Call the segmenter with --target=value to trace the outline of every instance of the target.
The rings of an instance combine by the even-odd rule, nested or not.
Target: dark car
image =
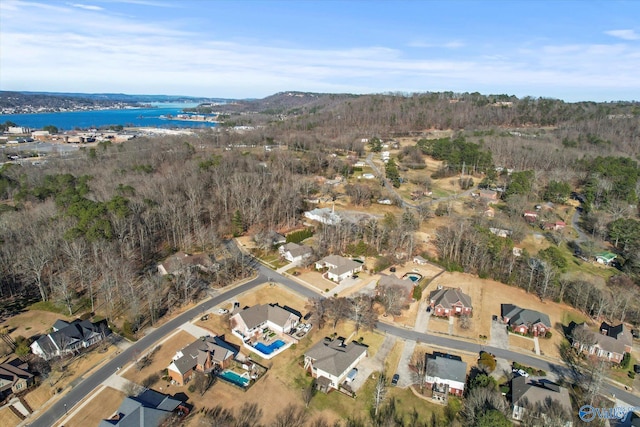
[[[638,374],[640,374],[640,364],[636,364],[635,366],[634,364],[634,372]]]
[[[391,384],[392,386],[396,386],[398,383],[400,376],[399,378],[399,374],[394,374],[392,378]]]

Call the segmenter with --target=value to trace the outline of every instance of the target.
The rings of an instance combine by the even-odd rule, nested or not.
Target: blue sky
[[[0,90],[14,90],[187,95],[230,98],[263,97],[284,90],[361,93],[446,91],[514,94],[518,96],[551,97],[572,101],[640,100],[640,2],[592,1],[315,1],[112,0],[26,1],[0,0]]]

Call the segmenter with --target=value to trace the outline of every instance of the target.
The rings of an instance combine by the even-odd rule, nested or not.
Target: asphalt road
[[[183,324],[222,303],[261,284],[271,281],[277,282],[308,298],[320,297],[318,293],[262,265],[256,264],[258,272],[257,277],[203,302],[154,330],[133,344],[74,387],[38,418],[28,425],[36,427],[51,427],[77,404],[99,386],[120,367],[132,361],[134,357],[177,329]],[[498,357],[517,361],[522,364],[569,377],[570,370],[565,366],[551,363],[535,357],[511,351],[430,334],[418,332],[378,322],[375,327],[380,331],[397,337],[451,349],[478,353],[481,349],[492,353]],[[640,398],[610,384],[603,384],[603,390],[631,405],[640,406]]]

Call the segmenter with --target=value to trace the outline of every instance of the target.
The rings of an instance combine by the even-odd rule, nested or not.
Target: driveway
[[[374,357],[368,357],[361,361],[357,366],[358,374],[351,384],[351,389],[355,392],[361,388],[369,377],[369,376],[375,372],[382,372],[385,368],[385,361],[389,353],[393,347],[397,338],[390,334],[386,334],[383,342]]]
[[[428,331],[428,326],[431,315],[431,312],[427,312],[426,310],[429,304],[426,298],[421,301],[419,305],[415,323],[414,331],[424,333]]]
[[[395,373],[399,374],[398,387],[402,387],[405,388],[411,385],[415,382],[413,375],[413,373],[410,368],[411,360],[413,356],[415,349],[416,345],[416,341],[410,340],[409,341],[405,340],[403,350],[397,369]],[[394,372],[389,372],[388,375],[392,376]]]
[[[498,320],[492,320],[489,344],[492,347],[505,349],[509,350],[509,345],[508,332],[505,324]]]

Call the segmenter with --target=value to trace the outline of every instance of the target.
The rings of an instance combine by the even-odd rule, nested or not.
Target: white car
[[[229,313],[229,310],[227,309],[222,308],[218,309],[217,313],[220,314],[225,314]]]
[[[522,376],[526,378],[529,377],[529,373],[528,373],[522,369],[520,369],[516,372],[521,376]]]

